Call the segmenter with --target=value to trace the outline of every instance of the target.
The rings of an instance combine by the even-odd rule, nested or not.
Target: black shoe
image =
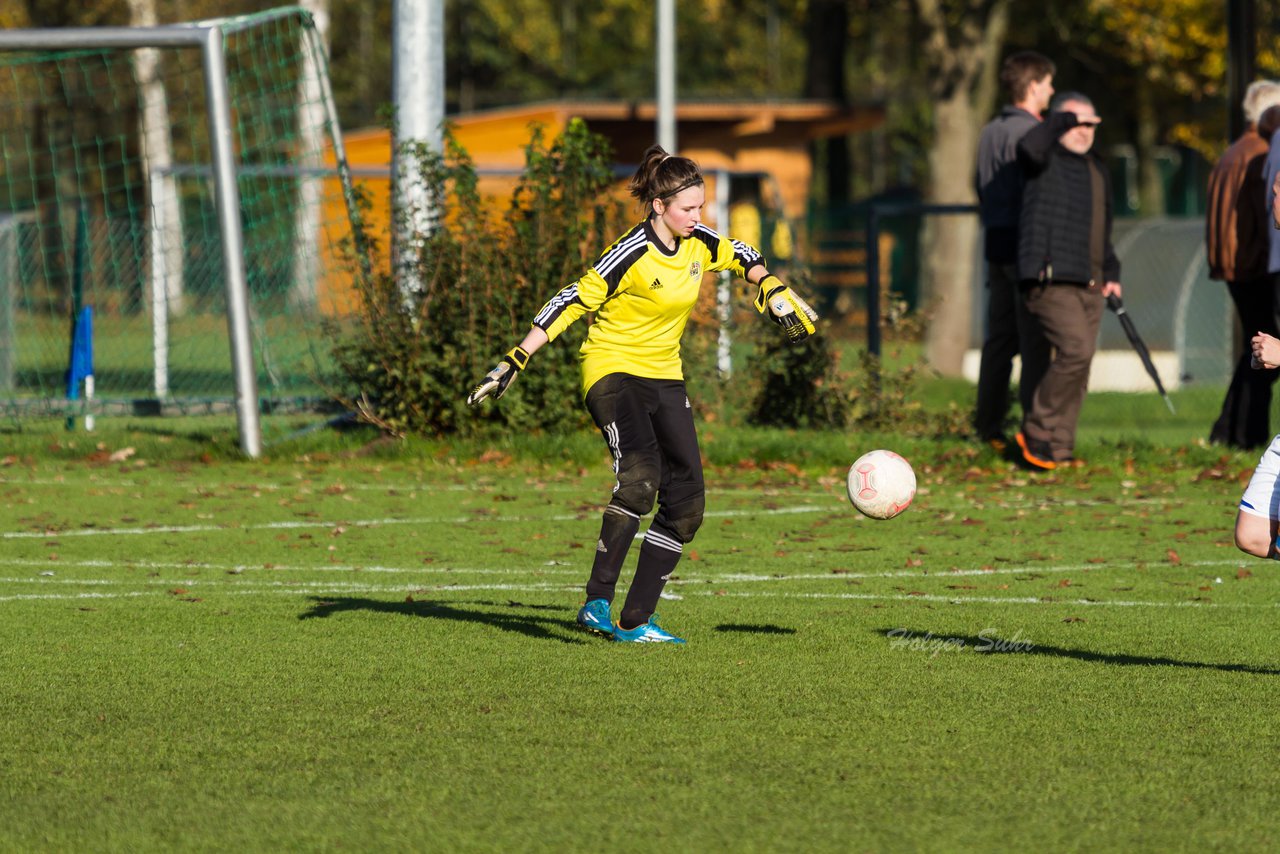
[[[1022,432],[1018,432],[1015,438],[1022,452],[1021,456],[1024,463],[1032,468],[1045,471],[1054,470],[1058,464],[1054,462],[1047,443],[1027,439]]]

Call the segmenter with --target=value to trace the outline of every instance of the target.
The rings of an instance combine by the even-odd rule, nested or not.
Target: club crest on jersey
[[[695,260],[691,264],[689,271],[689,278],[699,278],[702,272],[700,261]]]

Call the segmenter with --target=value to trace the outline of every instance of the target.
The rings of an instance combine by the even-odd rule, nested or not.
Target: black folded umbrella
[[[1145,370],[1155,383],[1157,389],[1162,396],[1170,412],[1174,413],[1175,409],[1163,385],[1148,349],[1136,329],[1119,296],[1111,295],[1106,297],[1107,306],[1114,312],[1131,344],[1143,363]]]

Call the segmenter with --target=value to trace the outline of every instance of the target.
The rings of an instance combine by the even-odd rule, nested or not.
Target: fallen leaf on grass
[[[1240,568],[1236,574],[1236,578],[1239,580],[1252,577],[1253,573],[1246,569]]]
[[[1071,616],[1063,619],[1062,622],[1067,623],[1073,623],[1086,622],[1085,618],[1080,617],[1076,616]]]
[[[504,467],[510,464],[512,460],[511,456],[503,452],[492,449],[488,449],[476,461],[483,465],[494,465]]]
[[[1174,549],[1167,549],[1166,555],[1170,563],[1178,566],[1181,562],[1180,555]]]

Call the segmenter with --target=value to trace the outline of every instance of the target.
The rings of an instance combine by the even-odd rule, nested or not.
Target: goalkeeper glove
[[[806,302],[774,276],[770,274],[759,282],[759,291],[755,301],[756,309],[762,313],[767,309],[772,320],[781,326],[789,342],[796,343],[813,334],[818,315]]]
[[[468,396],[466,401],[468,405],[473,405],[492,395],[495,400],[501,398],[518,373],[526,367],[530,354],[517,345],[500,360],[498,364],[478,383]]]

